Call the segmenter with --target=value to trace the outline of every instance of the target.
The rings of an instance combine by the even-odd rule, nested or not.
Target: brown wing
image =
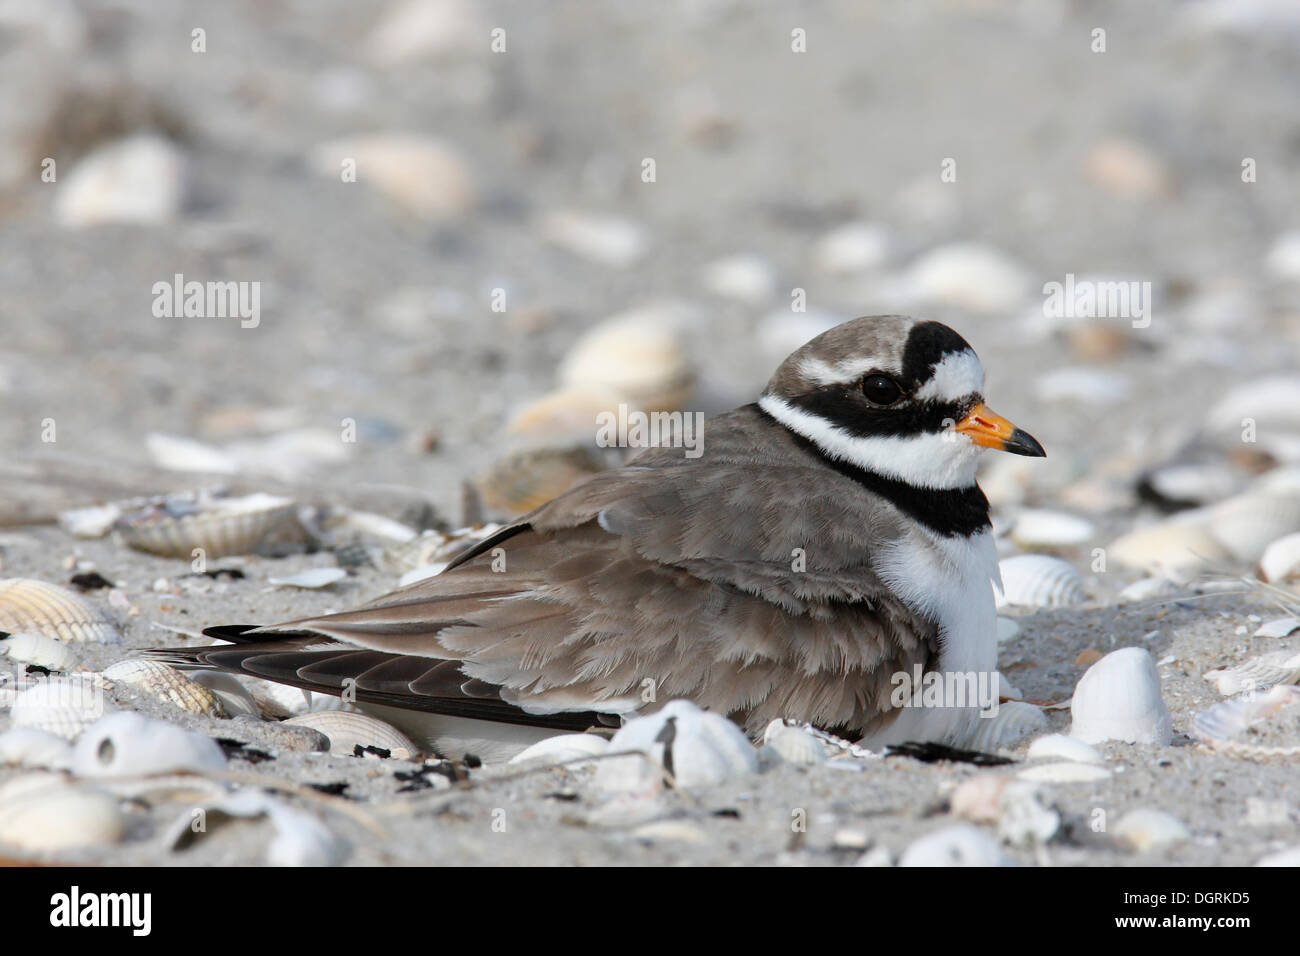
[[[870,552],[897,531],[899,517],[888,504],[806,455],[755,410],[746,407],[714,421],[703,458],[687,459],[676,449],[652,449],[623,469],[596,476],[481,545],[446,572],[390,594],[356,610],[240,632],[238,649],[203,649],[208,663],[304,686],[305,678],[351,679],[400,707],[538,723],[633,710],[647,701],[685,697],[738,719],[754,734],[775,717],[792,717],[861,734],[886,722],[891,674],[931,662],[937,629],[917,619],[887,590],[869,566]]]

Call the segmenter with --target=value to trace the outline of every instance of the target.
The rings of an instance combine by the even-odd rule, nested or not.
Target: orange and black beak
[[[974,444],[1032,457],[1045,457],[1045,451],[1036,439],[981,403],[974,408],[968,415],[954,426],[955,431],[967,435]]]

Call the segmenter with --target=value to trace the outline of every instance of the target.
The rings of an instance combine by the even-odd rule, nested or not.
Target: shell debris
[[[71,671],[79,661],[77,655],[67,643],[36,633],[17,633],[0,639],[0,653],[4,653],[12,660],[41,667],[53,671]]]
[[[392,759],[413,760],[422,752],[406,735],[390,724],[364,713],[353,711],[329,710],[304,714],[290,718],[285,723],[315,729],[329,738],[331,754],[353,755],[360,747],[363,754],[385,750]]]
[[[1002,581],[1002,589],[997,601],[998,607],[1017,606],[1036,608],[1052,608],[1084,603],[1086,596],[1081,578],[1072,566],[1063,560],[1044,555],[1027,554],[1006,558],[999,562]]]
[[[10,710],[13,727],[29,727],[43,730],[66,740],[73,740],[86,728],[99,719],[110,709],[107,704],[103,687],[94,680],[86,677],[60,677],[37,681],[17,695]]]
[[[0,844],[26,851],[41,853],[96,846],[106,846],[119,843],[126,835],[126,820],[116,797],[102,790],[69,784],[57,776],[43,774],[17,780],[21,787],[7,787],[0,795]]]
[[[221,749],[211,738],[191,730],[129,712],[120,712],[106,716],[86,729],[77,741],[73,752],[72,769],[75,776],[86,778],[119,778],[178,772],[199,772],[224,769],[227,760]]]
[[[1277,684],[1293,684],[1300,679],[1300,652],[1283,650],[1272,652],[1253,658],[1233,667],[1208,671],[1203,676],[1205,680],[1213,684],[1220,693],[1226,696],[1232,696],[1245,691],[1263,690]]]
[[[115,524],[115,531],[123,542],[133,548],[160,556],[190,559],[198,549],[208,559],[257,553],[275,544],[300,539],[303,531],[297,521],[295,502],[288,498],[258,493],[248,496],[225,498],[208,495],[170,497],[162,503],[124,513]]]
[[[595,787],[602,792],[652,795],[662,788],[665,770],[683,790],[712,786],[757,772],[759,768],[756,751],[737,725],[724,716],[702,710],[689,700],[673,700],[655,713],[628,721],[610,741],[609,754],[634,750],[646,756],[631,754],[602,761],[596,773]]]

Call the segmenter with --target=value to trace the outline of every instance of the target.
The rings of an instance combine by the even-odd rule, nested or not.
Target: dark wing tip
[[[248,632],[257,629],[259,625],[244,625],[223,625],[207,627],[201,631],[204,636],[233,643],[247,643],[250,639],[243,636]]]

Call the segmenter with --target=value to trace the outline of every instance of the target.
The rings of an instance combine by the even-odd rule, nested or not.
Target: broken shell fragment
[[[317,589],[327,587],[347,577],[347,571],[338,567],[322,567],[308,569],[283,577],[271,577],[267,579],[269,583],[276,586],[283,586],[307,589]]]
[[[297,522],[294,502],[287,498],[260,493],[236,498],[174,496],[161,504],[125,513],[114,526],[122,541],[133,548],[160,556],[191,559],[197,550],[207,559],[253,554],[272,545],[301,536],[301,529]]]
[[[1272,652],[1253,658],[1233,667],[1208,671],[1203,675],[1205,680],[1213,684],[1220,693],[1226,696],[1232,696],[1245,691],[1263,690],[1277,684],[1293,684],[1300,679],[1300,653],[1286,650]]]
[[[209,689],[167,664],[159,661],[143,659],[127,659],[110,665],[103,672],[103,677],[115,683],[121,683],[135,688],[142,693],[168,702],[179,708],[193,713],[216,717],[225,716],[221,702]]]
[[[0,631],[14,634],[31,632],[66,641],[83,642],[114,643],[120,639],[119,629],[111,617],[81,596],[67,589],[40,580],[15,578],[0,581]]]
[[[1189,724],[1189,735],[1215,750],[1244,757],[1289,756],[1300,754],[1300,734],[1296,725],[1300,720],[1300,687],[1292,685],[1277,685],[1264,692],[1244,694],[1216,705],[1192,718]],[[1272,743],[1238,740],[1242,735],[1273,719],[1280,719],[1288,729],[1291,742]]]
[[[194,810],[188,811],[178,818],[164,837],[164,844],[178,850],[183,850],[207,834],[217,831],[223,818],[250,818],[267,817],[275,833],[267,845],[267,863],[276,866],[334,866],[344,861],[351,850],[346,841],[332,833],[322,821],[313,815],[289,806],[258,790],[246,789],[199,807],[206,825],[199,830],[194,827]]]
[[[602,760],[595,778],[595,788],[608,793],[653,794],[661,788],[666,772],[683,789],[711,786],[758,772],[757,753],[739,727],[724,716],[702,710],[689,700],[673,700],[655,713],[628,721],[610,741],[609,754],[632,750],[637,753]]]
[[[354,755],[360,747],[362,754],[375,751],[386,752],[392,759],[415,760],[420,754],[419,748],[405,735],[390,724],[364,713],[353,711],[329,710],[303,714],[289,719],[284,723],[312,728],[325,735],[330,740],[330,754]]]
[[[1048,734],[1034,740],[1027,749],[1026,758],[1032,760],[1047,760],[1056,759],[1073,761],[1084,763],[1103,764],[1103,757],[1095,747],[1079,739],[1059,734]]]
[[[1300,577],[1300,533],[1292,533],[1281,537],[1273,541],[1268,545],[1260,559],[1260,572],[1264,580],[1273,583],[1294,579]]]
[[[1159,846],[1184,841],[1192,835],[1185,825],[1175,817],[1163,811],[1150,808],[1139,808],[1126,813],[1115,825],[1111,834],[1118,843],[1138,852],[1143,852]]]
[[[980,718],[969,746],[975,750],[991,752],[1004,747],[1011,747],[1025,738],[1044,731],[1047,726],[1047,720],[1040,707],[1020,701],[1011,700],[999,705],[996,712]]]
[[[1085,783],[1103,781],[1111,776],[1111,770],[1094,764],[1079,763],[1071,761],[1055,761],[1025,768],[1017,773],[1017,778],[1038,783]]]
[[[53,671],[68,671],[76,667],[78,657],[67,643],[36,633],[17,633],[0,639],[0,651],[15,661],[33,665]]]
[[[1143,570],[1178,581],[1184,581],[1210,564],[1228,558],[1228,552],[1207,530],[1183,516],[1133,530],[1115,540],[1106,551],[1109,557],[1122,566]]]
[[[1069,735],[1093,744],[1109,740],[1167,746],[1172,738],[1171,719],[1161,695],[1161,681],[1151,654],[1144,648],[1128,647],[1107,654],[1086,671],[1076,687],[1071,703],[1072,723]]]
[[[1095,526],[1085,519],[1065,512],[1036,509],[1024,509],[1017,515],[1010,533],[1013,540],[1022,547],[1029,548],[1039,547],[1060,548],[1080,545],[1092,539],[1096,532]]]
[[[1002,580],[1002,590],[997,603],[1000,608],[1008,605],[1041,608],[1052,608],[1082,603],[1086,598],[1081,578],[1072,566],[1065,561],[1044,555],[1028,554],[1003,559],[999,564]]]
[[[87,729],[78,740],[73,751],[72,772],[77,776],[89,778],[131,777],[172,772],[199,772],[224,769],[226,759],[220,747],[210,738],[194,731],[129,712],[121,712],[106,716]]]

